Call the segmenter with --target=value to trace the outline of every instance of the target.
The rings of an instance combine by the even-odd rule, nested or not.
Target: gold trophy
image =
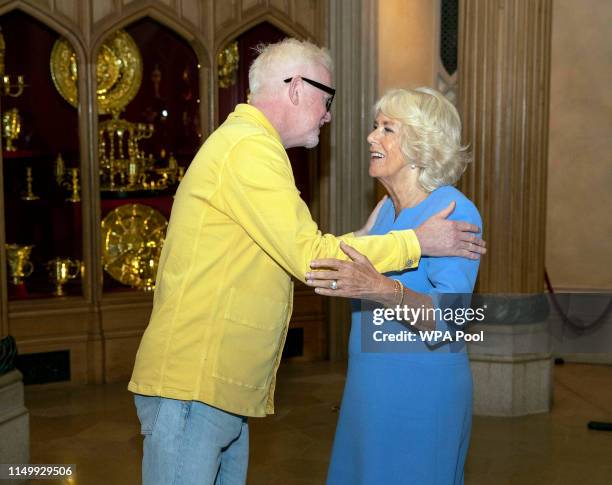
[[[29,277],[33,271],[34,267],[29,258],[34,245],[5,244],[9,269],[9,274],[13,285],[20,285],[24,283],[23,279]]]
[[[13,108],[3,113],[2,118],[2,134],[6,140],[6,145],[5,150],[9,152],[17,151],[17,148],[13,145],[13,141],[17,139],[21,131],[21,118],[17,109]]]
[[[55,285],[55,290],[54,294],[57,296],[63,296],[64,294],[63,287],[69,280],[77,278],[81,272],[81,262],[78,260],[73,260],[69,258],[61,258],[57,257],[50,261],[46,264],[51,282]]]

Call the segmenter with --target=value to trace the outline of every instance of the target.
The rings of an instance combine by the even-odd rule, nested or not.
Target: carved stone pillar
[[[354,230],[362,225],[373,206],[374,184],[368,173],[369,154],[366,139],[372,125],[372,109],[376,96],[377,78],[376,74],[377,58],[377,0],[356,0],[348,2],[329,0],[329,45],[335,66],[334,79],[337,92],[332,113],[329,174],[327,183],[330,205],[328,231],[334,234],[343,234]],[[350,322],[350,314],[346,300],[330,299],[330,357],[335,360],[347,356],[347,340]]]
[[[464,139],[471,144],[475,161],[463,177],[461,187],[465,194],[475,202],[483,215],[484,234],[489,250],[482,263],[479,276],[479,293],[537,293],[543,290],[545,239],[550,50],[552,12],[552,0],[460,0],[459,50],[459,101],[464,127]],[[499,415],[518,415],[544,411],[550,407],[551,357],[547,349],[528,355],[515,351],[502,355],[489,354],[485,348],[471,355],[475,382],[475,409],[477,413]],[[520,335],[529,334],[525,327],[538,324],[488,325],[484,326],[492,340],[503,338],[513,341]],[[531,396],[531,402],[524,401],[524,396]]]
[[[462,0],[460,4],[459,77],[459,101],[464,127],[464,139],[470,143],[474,153],[474,163],[462,178],[462,191],[476,203],[482,214],[489,251],[480,268],[478,289],[483,293],[537,293],[543,290],[545,239],[549,85],[552,0]]]

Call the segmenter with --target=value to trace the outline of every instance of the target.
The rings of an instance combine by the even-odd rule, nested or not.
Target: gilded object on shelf
[[[146,176],[146,171],[151,169],[153,165],[153,160],[146,157],[139,144],[141,140],[149,138],[153,135],[154,128],[152,124],[134,123],[113,116],[113,118],[99,123],[99,152],[101,183],[101,190],[122,191],[147,189],[144,183]]]
[[[56,180],[57,185],[61,186],[63,183],[65,172],[65,163],[60,153],[58,155],[54,163],[54,173]]]
[[[116,208],[105,217],[101,223],[102,247],[102,260],[105,271],[116,280],[124,284],[146,291],[150,291],[154,289],[158,263],[165,236],[167,221],[161,213],[149,206],[138,204],[127,204]]]
[[[31,275],[33,271],[34,267],[29,258],[34,245],[5,244],[10,279],[13,285],[19,285],[23,283],[23,279]]]
[[[48,261],[46,265],[51,283],[55,285],[54,295],[59,296],[63,296],[64,294],[63,287],[69,280],[77,278],[82,272],[82,265],[81,261],[68,258],[58,258]]]
[[[32,167],[28,166],[26,169],[26,191],[25,195],[22,195],[21,198],[22,200],[31,201],[39,200],[39,197],[33,193],[33,188],[32,186],[33,182]]]
[[[18,74],[16,83],[13,83],[9,75],[5,75],[5,57],[6,45],[4,37],[0,30],[0,87],[1,85],[0,94],[12,97],[19,97],[23,92],[24,87],[26,87],[23,76]]]
[[[13,108],[6,111],[2,114],[2,134],[6,141],[5,151],[15,151],[18,149],[12,144],[18,138],[21,131],[21,118],[17,109],[18,108]]]
[[[71,192],[70,196],[65,201],[75,203],[81,201],[80,195],[79,172],[79,168],[71,168],[70,171],[71,178],[69,184],[69,188]]]
[[[232,86],[236,83],[235,75],[238,68],[239,58],[238,45],[237,41],[235,41],[219,52],[217,61],[218,63],[218,78],[220,87],[225,88]]]
[[[98,110],[98,114],[119,113],[136,96],[141,84],[143,67],[141,54],[133,38],[123,30],[118,30],[101,45],[96,62],[96,73]],[[62,37],[55,42],[51,53],[50,66],[52,79],[59,93],[70,104],[76,108],[78,101],[78,70],[76,54],[68,40]]]

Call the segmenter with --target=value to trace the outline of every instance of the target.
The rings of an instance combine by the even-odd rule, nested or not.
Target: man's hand
[[[481,254],[486,254],[486,243],[474,234],[481,231],[478,227],[470,223],[458,221],[450,221],[446,219],[453,211],[456,205],[454,200],[447,208],[432,216],[419,226],[415,231],[419,241],[423,255],[434,256],[459,256],[474,260],[479,259]]]

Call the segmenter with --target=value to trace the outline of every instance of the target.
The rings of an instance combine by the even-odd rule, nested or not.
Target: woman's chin
[[[377,166],[376,162],[370,162],[370,164],[368,170],[369,176],[373,178],[377,178],[381,176],[381,171],[379,166]]]

